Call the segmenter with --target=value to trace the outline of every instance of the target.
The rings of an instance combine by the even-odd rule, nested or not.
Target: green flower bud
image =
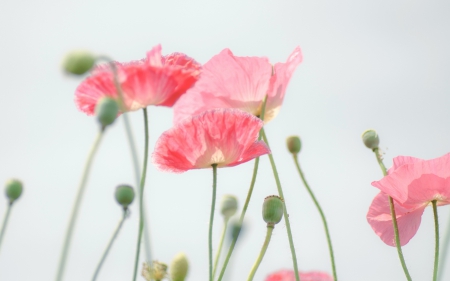
[[[187,275],[189,266],[187,258],[185,254],[183,253],[178,253],[173,259],[170,266],[170,272],[171,280],[174,281],[184,281]]]
[[[113,99],[108,97],[102,97],[96,105],[95,112],[98,120],[102,126],[103,128],[113,123],[115,120],[117,116],[119,109],[118,103]]]
[[[5,189],[6,196],[7,196],[11,204],[21,196],[23,189],[23,185],[20,180],[15,179],[11,179],[6,182]]]
[[[71,74],[80,75],[84,74],[90,70],[94,65],[96,59],[94,55],[87,51],[79,50],[75,50],[66,55],[63,63],[63,67],[66,72]]]
[[[376,131],[371,129],[364,131],[362,135],[362,139],[365,146],[371,149],[375,149],[378,148],[379,142],[379,137]]]
[[[301,148],[301,142],[299,137],[297,136],[291,136],[286,139],[286,141],[287,147],[290,153],[294,154],[298,154],[300,152]]]
[[[118,203],[124,207],[122,208],[127,208],[133,201],[135,197],[135,193],[132,187],[128,185],[118,185],[115,192],[115,197]]]
[[[263,205],[262,212],[263,218],[264,220],[267,224],[272,226],[280,222],[283,216],[284,201],[279,197],[275,195],[273,195],[265,198]]]
[[[235,196],[231,195],[225,195],[222,197],[221,204],[221,212],[222,214],[226,219],[229,218],[235,214],[237,210],[238,206],[237,198]]]
[[[230,224],[229,228],[230,230],[230,238],[232,242],[235,238],[237,239],[241,233],[244,225],[240,224],[238,220],[233,220]]]

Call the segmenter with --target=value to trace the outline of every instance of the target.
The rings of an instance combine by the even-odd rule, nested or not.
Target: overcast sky
[[[63,75],[60,62],[68,51],[81,48],[108,55],[119,61],[140,60],[154,45],[161,44],[164,53],[183,52],[203,63],[226,47],[239,56],[267,56],[272,63],[284,62],[297,45],[302,48],[304,60],[292,77],[280,114],[265,127],[280,174],[297,252],[299,268],[303,271],[322,270],[331,273],[327,244],[319,216],[301,182],[284,144],[288,135],[299,134],[304,142],[300,160],[306,176],[327,215],[335,252],[338,276],[344,281],[405,280],[395,248],[387,246],[374,234],[365,217],[372,199],[379,191],[369,184],[382,176],[372,152],[363,146],[360,136],[365,129],[373,128],[379,131],[386,164],[389,168],[395,155],[408,155],[426,159],[434,158],[450,152],[450,78],[450,3],[446,1],[361,1],[355,0],[329,1],[159,1],[43,0],[39,1],[0,1],[0,105],[0,183],[14,176],[25,183],[24,194],[13,208],[0,253],[0,281],[54,280],[65,231],[84,163],[98,128],[94,119],[78,111],[73,101],[75,89],[81,80]],[[177,252],[184,251],[191,262],[189,280],[208,280],[208,254],[207,241],[212,175],[211,170],[197,170],[179,174],[159,172],[152,164],[148,170],[146,193],[153,254],[156,259],[168,263]],[[82,205],[65,273],[66,281],[90,280],[102,253],[122,213],[113,198],[114,187],[121,183],[134,184],[131,162],[121,117],[107,132],[95,161]],[[265,224],[260,216],[263,197],[277,193],[268,158],[263,156],[254,193],[246,218],[247,227],[232,258],[228,281],[245,280],[258,254],[265,235]],[[130,214],[97,280],[130,280],[132,276],[138,220],[138,204],[133,204]],[[434,246],[432,208],[427,208],[416,236],[403,249],[413,280],[428,280],[432,277]],[[271,243],[254,280],[262,280],[273,271],[293,268],[283,221],[275,228]],[[236,194],[242,207],[250,181],[253,161],[236,167],[220,169],[218,173],[218,201],[223,194]],[[159,135],[173,125],[171,108],[149,107],[151,152]],[[143,146],[143,120],[141,111],[129,114],[142,158]],[[449,218],[450,207],[439,207],[442,236]],[[222,225],[218,211],[214,227],[214,249],[218,243]],[[5,215],[6,200],[0,200],[0,219]],[[450,279],[449,269],[444,279]]]

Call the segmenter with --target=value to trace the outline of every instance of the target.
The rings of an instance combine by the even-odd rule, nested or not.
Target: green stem
[[[96,59],[107,61],[110,67],[113,74],[113,79],[115,87],[116,88],[119,100],[119,105],[121,109],[123,119],[132,158],[133,165],[135,177],[136,186],[140,186],[140,170],[137,150],[135,144],[135,143],[128,116],[128,114],[124,105],[123,92],[120,83],[118,79],[118,74],[117,67],[114,61],[110,58],[106,56],[101,56]],[[147,261],[151,263],[151,251],[147,218],[146,214],[148,213],[147,210],[146,203],[145,200],[143,204],[144,212],[144,247],[146,255]],[[138,197],[140,194],[138,191]]]
[[[268,154],[269,158],[272,168],[276,183],[279,195],[283,200],[285,200],[285,204],[283,206],[284,220],[285,220],[288,237],[290,246],[295,275],[296,281],[300,281],[298,270],[297,260],[293,241],[292,234],[287,211],[286,203],[283,193],[277,170],[276,167],[273,156],[272,154]],[[264,141],[267,145],[269,148],[269,144],[265,133],[264,128],[261,128],[261,134]]]
[[[224,224],[223,229],[220,240],[218,250],[216,254],[213,269],[213,273],[212,275],[213,279],[214,279],[217,268],[218,262],[220,258],[221,253],[225,236],[226,233],[229,220],[229,216],[224,219]]]
[[[242,226],[246,211],[248,207],[256,180],[257,173],[259,165],[259,157],[255,158],[253,173],[250,185],[245,203],[243,209],[242,209],[239,221],[239,225]],[[232,254],[236,244],[239,234],[237,234],[233,239],[229,247],[229,249],[223,265],[219,276],[218,281],[221,281],[223,277]],[[260,117],[259,115],[259,118],[263,121],[264,121],[265,111],[267,99],[267,95],[263,101]],[[261,140],[262,136],[260,131],[258,140]]]
[[[104,262],[112,246],[112,245],[116,238],[126,218],[127,213],[127,209],[123,209],[123,214],[122,218],[119,223],[111,238],[105,251],[97,267],[93,277],[92,280],[95,281]]]
[[[447,223],[447,227],[446,232],[444,239],[444,241],[441,248],[440,256],[440,260],[441,264],[446,264],[446,261],[448,250],[450,243],[450,215],[449,217],[448,216],[449,220]],[[445,269],[445,266],[441,266],[438,270],[438,280],[442,280]]]
[[[141,243],[144,224],[143,201],[143,196],[146,177],[147,168],[148,160],[149,140],[148,119],[147,110],[145,107],[143,110],[144,119],[145,135],[145,144],[144,159],[143,170],[141,175],[141,179],[139,193],[139,211],[140,215],[138,235],[137,246],[135,260],[135,265],[134,269],[133,280],[136,280],[137,276],[138,267],[140,251],[140,245]]]
[[[393,224],[395,238],[395,242],[398,254],[403,270],[408,281],[412,280],[406,265],[402,251],[398,227],[395,210],[394,202],[391,196],[388,196],[389,200],[390,209],[392,222]],[[385,166],[383,162],[378,148],[376,148],[372,150],[375,154],[378,163],[381,169],[384,176],[388,175],[387,174],[387,171]]]
[[[433,281],[436,281],[437,279],[438,270],[439,256],[439,226],[437,210],[437,200],[433,200],[432,202],[434,218],[435,228],[435,250],[433,278]]]
[[[322,209],[319,204],[308,183],[307,182],[305,177],[300,167],[297,154],[293,154],[293,156],[298,172],[299,173],[304,185],[306,188],[314,203],[320,214],[325,230],[331,261],[333,274],[334,281],[338,281],[337,276],[335,262],[333,249],[329,231],[326,219]]]
[[[249,281],[253,280],[255,274],[264,256],[270,242],[271,237],[274,227],[273,225],[269,225],[268,223],[267,228],[267,230],[265,240],[260,252],[260,253],[252,268],[250,273],[247,279],[247,281]]]
[[[212,250],[212,234],[214,215],[216,197],[217,177],[217,164],[212,164],[213,172],[213,188],[212,199],[210,216],[209,229],[208,241],[209,247],[209,280],[212,281],[213,279],[213,271]]]
[[[56,280],[58,281],[62,280],[67,257],[68,254],[72,236],[78,213],[80,205],[86,185],[90,170],[95,154],[97,151],[103,135],[105,129],[99,130],[99,132],[89,153],[87,161],[84,168],[82,178],[78,188],[78,192],[75,201],[72,211],[64,242],[59,264]]]
[[[6,230],[7,223],[10,215],[10,213],[12,206],[13,203],[8,203],[8,204],[5,216],[3,222],[3,223],[0,234],[0,248],[2,243],[2,242],[4,234]]]

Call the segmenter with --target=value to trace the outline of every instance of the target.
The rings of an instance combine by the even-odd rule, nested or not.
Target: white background
[[[450,151],[450,76],[450,5],[448,1],[309,1],[105,1],[95,0],[59,1],[44,0],[40,1],[0,1],[0,183],[14,176],[25,182],[24,194],[13,208],[0,253],[0,281],[54,280],[64,235],[83,165],[98,128],[95,119],[77,111],[73,101],[73,92],[81,80],[63,74],[60,67],[63,56],[72,49],[82,48],[111,56],[120,62],[139,59],[156,44],[162,43],[163,53],[183,52],[203,63],[227,46],[238,56],[267,56],[273,63],[286,60],[297,44],[301,46],[305,58],[293,76],[280,114],[266,126],[266,131],[278,167],[286,198],[300,269],[331,271],[326,242],[319,215],[302,185],[284,145],[286,136],[298,133],[303,139],[303,148],[300,157],[304,171],[327,216],[335,250],[338,275],[344,281],[405,280],[395,248],[387,246],[373,233],[365,218],[370,203],[378,191],[370,183],[381,178],[381,172],[371,151],[363,146],[359,135],[366,129],[373,128],[379,132],[386,165],[397,155],[408,155],[428,159],[438,157]],[[153,254],[156,259],[168,263],[177,252],[184,251],[191,261],[189,280],[208,280],[207,239],[212,175],[211,170],[197,170],[179,174],[163,173],[150,166],[146,188]],[[83,202],[66,269],[65,281],[89,280],[122,212],[113,199],[114,187],[121,183],[135,184],[122,122],[120,118],[107,132],[94,164]],[[264,240],[265,226],[260,214],[263,197],[277,193],[268,158],[263,157],[254,194],[246,217],[247,227],[233,256],[228,280],[245,280]],[[138,217],[137,204],[133,204],[131,217],[126,222],[97,280],[132,280]],[[427,208],[417,235],[403,249],[413,280],[431,280],[434,250],[433,222],[431,208]],[[271,272],[292,266],[285,225],[283,221],[275,229],[272,241],[254,280],[262,280]],[[218,198],[227,193],[237,195],[242,206],[250,181],[253,162],[233,168],[220,169],[218,175]],[[151,150],[159,135],[173,125],[171,108],[149,107]],[[130,116],[141,156],[143,151],[143,125],[141,112],[132,112]],[[443,236],[450,209],[442,206],[439,211]],[[214,240],[217,245],[221,229],[221,220],[218,211],[214,227]],[[0,219],[5,215],[6,199],[0,199]],[[450,280],[450,269],[444,279]]]

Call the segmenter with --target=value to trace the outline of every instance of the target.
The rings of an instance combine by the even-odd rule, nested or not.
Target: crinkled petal
[[[333,279],[328,273],[317,271],[312,271],[308,272],[300,272],[299,275],[301,281],[333,281]],[[295,281],[295,274],[293,270],[281,270],[279,271],[271,274],[264,280],[267,281]]]
[[[395,246],[395,238],[389,202],[388,195],[382,192],[380,192],[373,200],[368,212],[367,217],[368,222],[374,231],[381,239],[385,243],[391,246]],[[416,233],[421,223],[421,217],[426,206],[426,204],[418,205],[413,208],[406,208],[394,200],[394,204],[398,226],[401,246],[406,245]]]
[[[115,87],[112,78],[112,74],[109,72],[103,71],[105,72],[100,72],[96,75],[89,76],[78,86],[75,92],[75,102],[78,108],[82,111],[89,115],[93,115],[95,112],[95,108],[97,103],[101,98],[106,96],[114,98],[117,98],[116,88]]]
[[[405,164],[400,166],[385,177],[378,181],[372,182],[372,185],[391,196],[397,201],[403,204],[411,197],[414,201],[423,200],[422,202],[430,201],[430,197],[442,197],[441,200],[448,200],[450,197],[450,188],[448,178],[450,178],[450,153],[435,159],[419,161],[413,159],[414,163]],[[423,178],[422,176],[427,174],[434,175],[433,177],[427,177]],[[411,183],[416,180],[417,180],[411,187]],[[431,180],[431,182],[427,182],[427,180]]]
[[[300,47],[296,47],[293,52],[289,57],[286,63],[276,63],[274,66],[274,73],[270,80],[270,84],[268,94],[268,99],[266,105],[265,122],[269,121],[275,117],[278,113],[280,109],[283,102],[287,86],[294,72],[298,66],[302,61],[302,55]]]
[[[162,170],[176,172],[183,172],[190,169],[209,168],[212,164],[216,164],[220,167],[233,166],[250,160],[254,158],[270,152],[268,148],[265,144],[256,141],[260,130],[263,124],[261,120],[249,114],[239,110],[225,109],[208,111],[194,117],[188,118],[174,126],[173,128],[163,133],[156,143],[154,152],[152,158],[155,165]]]
[[[126,75],[126,79],[121,85],[124,96],[124,103],[129,111],[134,111],[152,105],[162,105],[168,98],[176,99],[175,94],[178,85],[176,76],[180,75],[182,71],[163,68],[159,68],[146,65],[131,65],[124,68]]]
[[[206,95],[220,99],[222,108],[237,108],[258,116],[262,101],[267,93],[270,79],[272,71],[272,67],[267,58],[255,57],[236,57],[229,49],[225,49],[220,53],[209,60],[203,67],[201,77],[193,87],[175,104],[174,109],[175,114],[174,121],[176,123],[190,115],[195,115],[200,113],[206,109],[212,109],[217,108],[215,104],[205,103],[198,95]],[[193,99],[203,102],[197,105],[189,100]]]
[[[409,156],[398,156],[393,159],[393,166],[386,172],[390,175],[393,171],[406,164],[410,164],[417,163],[425,160]]]
[[[423,204],[434,200],[438,200],[438,205],[443,205],[450,204],[450,178],[445,179],[440,177],[433,174],[423,174],[418,178],[413,180],[408,184],[407,189],[408,196],[406,200],[401,203],[405,206],[413,206],[419,204]]]

